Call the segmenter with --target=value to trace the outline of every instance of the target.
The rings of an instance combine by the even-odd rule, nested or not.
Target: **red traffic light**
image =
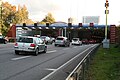
[[[106,0],[105,6],[106,8],[110,6],[109,5],[108,0]]]
[[[92,27],[95,25],[92,23],[91,22],[89,26]]]
[[[71,27],[72,27],[72,23],[68,23],[68,26]]]
[[[23,23],[24,28],[26,25],[26,23]]]
[[[34,26],[37,26],[37,23],[34,23]]]
[[[81,27],[82,27],[82,23],[79,23],[78,26]]]
[[[46,26],[47,27],[49,27],[49,23],[47,21]]]
[[[106,4],[108,1],[109,0],[106,0]]]

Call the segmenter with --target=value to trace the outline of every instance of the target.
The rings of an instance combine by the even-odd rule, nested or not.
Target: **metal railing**
[[[66,79],[67,80],[86,80],[86,76],[87,72],[90,62],[90,61],[93,57],[95,53],[95,52],[99,46],[99,45],[96,47],[95,47],[92,49],[90,51],[81,61],[76,67],[69,75]]]

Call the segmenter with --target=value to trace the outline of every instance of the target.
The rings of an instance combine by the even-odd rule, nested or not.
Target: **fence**
[[[81,61],[76,67],[70,74],[66,79],[67,80],[86,80],[86,77],[85,79],[87,72],[88,68],[91,60],[95,54],[95,52],[98,48],[100,45],[98,45],[98,46],[92,49]]]

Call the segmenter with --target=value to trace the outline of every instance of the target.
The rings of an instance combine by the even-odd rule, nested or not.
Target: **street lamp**
[[[0,34],[2,34],[1,30],[2,28],[2,0],[0,0]]]

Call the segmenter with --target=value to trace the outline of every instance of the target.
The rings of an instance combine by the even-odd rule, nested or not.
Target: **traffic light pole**
[[[106,20],[105,33],[105,38],[102,43],[103,43],[103,48],[109,48],[109,39],[107,39],[107,32],[108,28],[107,24],[108,20],[108,13],[109,13],[108,9],[109,5],[108,0],[106,0],[105,6],[106,8],[105,12],[106,16]]]
[[[107,16],[108,12],[107,13],[108,9],[106,6],[106,21],[105,32],[105,39],[107,39],[107,26],[108,28],[107,24],[108,18],[108,14]]]

